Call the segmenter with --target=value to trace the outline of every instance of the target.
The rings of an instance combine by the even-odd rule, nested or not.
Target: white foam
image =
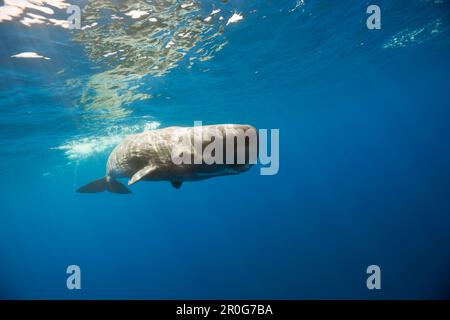
[[[51,60],[49,59],[51,58],[40,55],[35,52],[23,52],[10,56],[13,58],[25,58],[38,59],[42,59]]]
[[[192,2],[188,3],[186,3],[181,5],[181,8],[184,8],[182,9],[187,8],[191,6],[195,4]]]
[[[229,25],[231,23],[236,23],[241,20],[243,20],[243,16],[239,13],[235,12],[228,20],[226,24],[227,25]]]
[[[389,39],[383,46],[384,49],[393,48],[403,48],[408,46],[421,44],[423,42],[432,38],[443,31],[443,21],[439,18],[421,27],[413,29],[406,29],[396,34]]]
[[[43,16],[34,14],[27,11],[30,10],[39,11],[40,13],[48,15],[54,15],[56,11],[52,8],[56,8],[62,10],[69,7],[71,5],[63,0],[4,0],[2,6],[0,6],[0,23],[7,21],[12,21],[16,19],[20,19],[19,22],[25,26],[30,27],[35,24],[46,24],[58,26],[66,28],[68,24],[63,20],[53,19]]]
[[[173,41],[169,41],[166,45],[165,48],[167,48],[167,49],[171,47],[175,44]]]
[[[128,135],[157,129],[160,125],[160,123],[156,121],[146,122],[147,123],[128,126],[112,126],[107,129],[105,135],[100,136],[80,137],[66,141],[63,145],[51,149],[62,150],[69,160],[83,160],[95,155],[101,154],[106,151],[111,149],[118,144]]]
[[[81,30],[85,30],[96,26],[97,25],[99,24],[96,22],[93,23],[89,25],[87,25],[82,27]]]
[[[133,19],[137,19],[143,16],[145,16],[149,14],[148,12],[140,10],[132,10],[124,14],[128,16],[129,16]]]
[[[113,51],[115,52],[109,52],[103,55],[103,57],[107,57],[117,54],[117,51]]]
[[[305,5],[304,0],[297,0],[295,5],[294,8],[293,8],[289,11],[292,12],[296,10],[298,8],[304,5],[304,3]]]
[[[114,14],[112,14],[111,17],[111,19],[116,20],[123,20],[123,17],[118,16]]]

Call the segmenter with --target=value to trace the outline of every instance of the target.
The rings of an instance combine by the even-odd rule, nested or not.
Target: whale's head
[[[173,145],[171,153],[172,159],[175,165],[181,165],[180,170],[185,170],[184,164],[188,164],[191,171],[203,176],[214,176],[226,174],[235,174],[243,172],[247,170],[254,164],[256,164],[258,156],[258,132],[252,125],[230,124],[200,126],[192,128],[173,127],[172,130],[177,134],[172,133]]]

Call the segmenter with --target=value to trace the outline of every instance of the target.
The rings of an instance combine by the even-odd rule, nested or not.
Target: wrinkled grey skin
[[[106,190],[117,193],[129,193],[128,189],[114,179],[121,178],[130,178],[127,185],[131,185],[139,181],[171,181],[174,187],[179,188],[184,181],[197,181],[212,177],[241,173],[247,170],[253,165],[247,161],[243,164],[234,163],[230,164],[194,164],[192,160],[190,164],[175,164],[172,159],[172,152],[175,147],[179,154],[182,149],[183,154],[189,154],[191,160],[196,150],[194,146],[194,135],[200,127],[169,127],[128,136],[112,151],[108,159],[105,178],[95,181],[77,191],[84,193],[94,193]],[[202,126],[202,131],[202,151],[211,142],[211,138],[204,138],[210,135],[216,136],[219,132],[223,138],[223,144],[226,145],[226,140],[234,137],[239,129],[245,131],[249,129],[257,130],[249,125],[227,124],[223,125]],[[247,153],[249,149],[248,143],[245,147]],[[106,185],[99,186],[100,182]],[[235,155],[237,150],[235,145]]]

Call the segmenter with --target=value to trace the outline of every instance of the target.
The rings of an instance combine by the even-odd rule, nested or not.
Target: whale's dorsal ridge
[[[128,183],[128,185],[131,185],[136,183],[143,179],[146,176],[156,169],[156,166],[152,165],[148,165],[143,168],[135,173],[131,178]]]

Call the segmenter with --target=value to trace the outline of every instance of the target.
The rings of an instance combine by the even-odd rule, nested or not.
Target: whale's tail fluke
[[[117,181],[112,179],[107,179],[109,178],[105,177],[102,178],[94,181],[78,189],[77,192],[82,193],[99,193],[107,190],[108,191],[114,193],[124,194],[128,194],[132,192],[126,187],[124,185]]]

